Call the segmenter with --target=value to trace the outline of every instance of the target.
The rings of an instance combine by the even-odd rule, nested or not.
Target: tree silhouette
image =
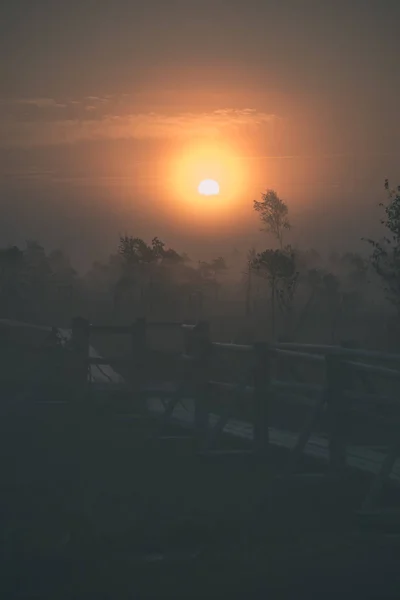
[[[2,314],[11,317],[18,317],[22,308],[24,288],[24,279],[26,268],[23,251],[16,246],[8,248],[0,249],[0,305]]]
[[[396,309],[398,315],[400,318],[400,186],[395,189],[390,189],[388,180],[386,178],[384,186],[388,194],[388,204],[380,203],[380,206],[384,208],[385,216],[380,222],[386,228],[387,233],[380,242],[376,240],[362,238],[372,246],[372,254],[370,260],[372,267],[383,281],[387,298]]]
[[[273,234],[278,241],[280,249],[283,250],[283,239],[284,231],[290,229],[291,227],[288,216],[288,208],[286,204],[277,194],[274,190],[269,189],[264,193],[262,195],[262,200],[260,201],[254,200],[253,204],[255,212],[259,213],[260,219],[264,225],[262,230]]]
[[[250,316],[251,312],[251,300],[252,292],[253,274],[256,267],[256,260],[257,254],[255,248],[250,248],[247,254],[246,261],[246,270],[244,273],[246,279],[245,308],[245,312],[246,316]]]
[[[120,299],[136,289],[140,292],[140,312],[151,312],[157,303],[161,306],[161,297],[165,305],[167,297],[171,295],[172,291],[177,284],[178,272],[189,259],[186,255],[181,255],[172,248],[166,248],[165,243],[155,236],[149,245],[141,238],[126,235],[119,238],[118,254],[122,260],[121,274],[115,285],[114,306],[118,308]]]
[[[275,339],[276,303],[276,298],[280,308],[292,309],[295,286],[297,279],[297,275],[295,261],[295,255],[291,249],[287,248],[285,251],[268,249],[256,255],[252,263],[253,268],[261,275],[267,279],[270,287],[271,313],[271,330],[272,338]]]
[[[219,283],[218,279],[221,274],[228,269],[225,259],[222,257],[217,257],[210,262],[204,261],[199,261],[198,270],[203,286],[213,288],[216,299],[218,297]]]

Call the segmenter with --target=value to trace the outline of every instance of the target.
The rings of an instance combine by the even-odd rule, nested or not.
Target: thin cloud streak
[[[83,141],[126,139],[134,139],[139,140],[217,136],[227,129],[235,131],[245,128],[256,128],[267,125],[271,125],[280,119],[276,115],[258,111],[250,108],[239,109],[225,108],[206,113],[198,113],[188,112],[171,115],[153,112],[145,113],[134,113],[126,115],[108,114],[92,119],[85,118],[82,113],[82,118],[61,118],[48,121],[38,121],[32,120],[24,121],[8,118],[0,122],[0,137],[2,146],[33,146],[71,144]],[[62,105],[53,104],[50,100],[38,102],[42,108],[51,108]],[[31,101],[38,106],[37,101]]]
[[[235,157],[241,160],[255,160],[278,159],[288,160],[293,159],[308,159],[313,160],[318,159],[345,158],[364,158],[393,157],[400,156],[400,152],[352,152],[348,153],[308,154],[277,155],[262,155],[240,156]]]
[[[29,98],[27,99],[17,99],[15,102],[16,104],[34,106],[41,109],[52,108],[65,108],[68,104],[58,102],[52,98]]]

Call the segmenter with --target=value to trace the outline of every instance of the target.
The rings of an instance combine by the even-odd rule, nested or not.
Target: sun
[[[165,164],[165,169],[163,177],[166,187],[166,208],[170,217],[174,219],[174,223],[179,222],[186,225],[195,221],[197,229],[204,226],[209,228],[218,223],[231,223],[232,215],[238,215],[243,205],[243,199],[246,195],[247,179],[247,170],[240,159],[240,148],[216,139],[189,142],[181,147]]]
[[[216,180],[212,179],[204,179],[199,183],[198,188],[198,193],[202,195],[209,196],[211,196],[218,195],[220,191],[220,187],[218,182]]]

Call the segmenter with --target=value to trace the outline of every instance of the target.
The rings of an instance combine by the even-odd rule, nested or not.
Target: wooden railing
[[[354,377],[369,375],[400,382],[400,355],[369,351],[350,347],[289,343],[279,343],[273,346],[263,342],[252,345],[229,344],[211,341],[209,323],[203,322],[193,325],[178,323],[147,323],[145,319],[138,319],[131,326],[93,326],[83,319],[76,318],[72,324],[72,344],[76,351],[77,361],[83,367],[76,372],[82,383],[87,381],[88,365],[111,365],[116,366],[129,363],[135,374],[138,393],[151,395],[157,392],[143,378],[143,369],[146,359],[146,333],[151,329],[182,329],[184,340],[182,358],[184,367],[181,381],[177,382],[176,388],[168,393],[161,425],[168,423],[176,406],[186,394],[194,398],[194,432],[203,448],[209,451],[216,447],[218,439],[230,417],[236,416],[232,409],[233,403],[225,402],[216,424],[210,429],[208,416],[213,409],[212,394],[219,391],[228,392],[235,398],[241,398],[252,407],[253,434],[253,452],[260,456],[267,455],[269,445],[268,432],[271,425],[269,418],[269,408],[272,397],[277,394],[293,394],[299,398],[300,403],[307,397],[316,397],[291,452],[286,474],[294,473],[317,422],[322,413],[328,416],[330,469],[337,474],[346,467],[346,438],[345,429],[349,409],[364,413],[374,411],[376,404],[382,403],[400,408],[400,397],[396,394],[379,394],[371,385],[366,393],[351,389]],[[246,382],[214,381],[211,376],[213,357],[219,352],[243,353],[251,357],[251,365]],[[129,335],[131,339],[132,357],[124,360],[117,357],[89,357],[90,338],[92,333]],[[299,361],[312,364],[320,368],[323,380],[319,383],[300,381],[284,381],[275,377],[276,362],[283,359]],[[396,437],[364,502],[363,509],[370,509],[375,505],[384,483],[400,451],[399,443]],[[376,413],[375,418],[386,418]],[[378,362],[387,364],[370,364]]]

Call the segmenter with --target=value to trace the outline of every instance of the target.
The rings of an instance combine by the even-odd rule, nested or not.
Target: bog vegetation
[[[252,248],[242,254],[237,250],[209,261],[199,261],[167,245],[157,237],[147,241],[129,234],[116,239],[115,249],[106,262],[95,261],[87,273],[78,274],[65,252],[58,250],[46,251],[38,241],[27,241],[24,247],[14,246],[0,249],[0,313],[2,317],[49,325],[68,325],[72,317],[79,314],[94,322],[109,323],[129,323],[139,316],[154,320],[194,321],[198,319],[210,319],[219,338],[229,341],[250,342],[257,338],[270,339],[286,338],[292,340],[336,343],[351,338],[365,345],[393,349],[397,344],[400,309],[400,187],[393,191],[385,181],[389,201],[383,207],[384,216],[381,223],[385,232],[381,240],[365,240],[365,255],[349,252],[336,253],[323,257],[316,249],[295,247],[290,244],[291,226],[289,205],[273,190],[268,190],[253,204],[265,235],[265,247],[259,250]]]

